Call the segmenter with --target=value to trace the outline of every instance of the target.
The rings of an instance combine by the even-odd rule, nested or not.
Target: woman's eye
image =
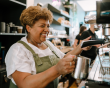
[[[49,28],[51,26],[46,26]]]
[[[42,27],[46,27],[43,25],[41,26],[40,27],[44,28]]]

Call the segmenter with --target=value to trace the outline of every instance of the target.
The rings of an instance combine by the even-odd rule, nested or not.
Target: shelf
[[[56,36],[52,35],[48,35],[48,38],[68,38],[68,36],[64,35],[58,35]]]
[[[53,23],[54,24],[61,25],[61,23],[60,23],[54,19],[53,20],[52,24]]]
[[[26,8],[26,4],[23,3],[16,0],[0,0],[0,6],[1,6],[5,7],[3,6],[7,7],[11,7],[15,6],[16,7],[21,6],[25,6]]]
[[[51,23],[59,25],[66,27],[71,28],[71,26],[59,23],[59,22],[54,19],[53,18],[53,22]]]
[[[51,11],[55,12],[59,14],[68,18],[73,18],[71,16],[64,13],[56,8],[50,4],[47,4],[47,8]]]
[[[63,24],[60,25],[66,27],[68,28],[71,28],[71,26]]]
[[[24,33],[0,33],[0,35],[16,35],[23,36],[24,34],[24,36],[28,34]]]

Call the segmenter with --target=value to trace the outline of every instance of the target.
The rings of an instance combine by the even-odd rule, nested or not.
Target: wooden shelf
[[[59,25],[66,27],[71,28],[71,26],[59,23],[59,22],[54,19],[53,18],[53,22],[51,23]]]
[[[28,34],[24,33],[0,33],[0,35],[13,35],[17,36],[15,35],[23,36],[24,34],[24,36]]]
[[[60,23],[56,20],[54,18],[52,23],[54,24],[61,25],[61,23]]]
[[[16,7],[21,6],[27,7],[25,6],[27,5],[19,1],[15,0],[0,0],[0,6],[5,7],[3,6],[8,7],[14,7],[12,6]]]
[[[73,18],[71,16],[64,13],[50,4],[47,4],[47,8],[51,11],[55,12],[59,14],[68,18]]]

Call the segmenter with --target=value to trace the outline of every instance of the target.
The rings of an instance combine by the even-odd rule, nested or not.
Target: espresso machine
[[[102,34],[104,35],[104,39],[101,40],[104,40],[99,43],[100,44],[102,45],[99,47],[98,46],[97,52],[97,56],[94,63],[93,67],[92,67],[90,72],[88,72],[88,76],[86,80],[85,85],[86,86],[90,88],[98,88],[96,87],[103,88],[110,88],[110,49],[109,52],[109,56],[105,56],[104,53],[102,55],[98,54],[101,52],[99,50],[101,49],[103,53],[103,47],[107,46],[108,50],[110,47],[110,24],[102,24],[102,32],[103,30]],[[85,17],[85,23],[90,24],[95,24],[96,22],[96,16],[94,15],[90,16]],[[94,44],[93,45],[95,44],[97,40],[94,42],[92,42],[85,45],[86,46],[90,44],[90,45]]]

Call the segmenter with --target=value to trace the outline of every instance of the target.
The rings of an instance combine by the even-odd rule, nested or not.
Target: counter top
[[[74,49],[72,48],[74,47],[66,46],[57,46],[57,48],[58,48],[64,53],[66,53]]]

